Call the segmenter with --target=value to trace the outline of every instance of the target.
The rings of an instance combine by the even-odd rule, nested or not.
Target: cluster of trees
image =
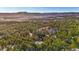
[[[76,49],[78,49],[79,47],[79,20],[73,19],[68,19],[66,20],[55,20],[57,21],[52,20],[44,22],[40,21],[32,22],[26,21],[28,22],[10,22],[0,23],[0,50],[15,51],[70,51]],[[43,29],[39,31],[37,31],[41,28],[43,28],[45,29]],[[46,27],[46,30],[45,28]]]

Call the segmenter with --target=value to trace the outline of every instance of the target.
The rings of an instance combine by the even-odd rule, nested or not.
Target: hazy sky
[[[0,12],[38,12],[42,13],[55,12],[79,12],[79,7],[0,7]]]

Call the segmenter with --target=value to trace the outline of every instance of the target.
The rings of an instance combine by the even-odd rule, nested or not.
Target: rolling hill
[[[79,13],[74,12],[64,13],[32,13],[22,12],[18,12],[16,13],[0,13],[0,21],[22,21],[35,20],[39,19],[46,20],[58,18],[59,19],[63,19],[63,17],[71,17],[69,16],[79,18]]]

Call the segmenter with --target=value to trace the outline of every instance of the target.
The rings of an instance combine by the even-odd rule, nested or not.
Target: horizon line
[[[77,11],[72,12],[68,11],[68,12],[67,11],[63,12],[31,12],[21,11],[17,11],[15,12],[0,12],[1,13],[75,13],[79,13],[78,11],[76,12]]]

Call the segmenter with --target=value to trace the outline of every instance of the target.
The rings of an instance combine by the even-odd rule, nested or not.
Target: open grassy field
[[[0,22],[0,50],[3,51],[64,51],[62,50],[66,51],[79,50],[79,20],[77,18],[73,18],[69,17],[71,18],[67,18],[67,20],[56,20],[58,19],[53,20],[45,21],[47,22],[40,21],[36,20],[38,21],[24,21],[20,22],[12,21]],[[65,17],[64,19],[66,19]]]

